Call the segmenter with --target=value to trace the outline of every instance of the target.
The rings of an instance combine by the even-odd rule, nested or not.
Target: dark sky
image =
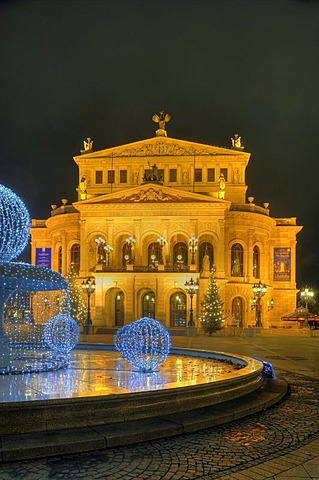
[[[230,147],[230,137],[237,133],[241,134],[246,151],[253,153],[247,172],[248,194],[255,197],[255,203],[269,202],[271,215],[279,217],[295,216],[304,229],[298,236],[298,287],[308,285],[319,288],[319,137],[318,133],[319,89],[319,2],[307,0],[74,0],[26,1],[10,0],[0,2],[0,113],[2,138],[0,143],[1,183],[11,188],[23,198],[33,218],[48,218],[52,203],[60,204],[61,197],[76,200],[77,170],[72,157],[78,154],[86,137],[93,137],[95,150],[155,136],[155,127],[150,118],[162,108],[173,117],[167,128],[170,137]]]

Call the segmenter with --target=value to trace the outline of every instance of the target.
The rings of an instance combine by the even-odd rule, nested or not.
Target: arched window
[[[122,291],[118,291],[115,297],[115,326],[123,326],[124,324],[124,294]]]
[[[254,246],[253,251],[253,276],[256,278],[260,278],[260,251],[258,247],[259,246]]]
[[[239,277],[243,276],[243,246],[238,243],[234,243],[231,249],[231,276],[239,276]]]
[[[130,249],[127,243],[125,243],[122,248],[122,265],[124,266],[131,262],[131,254]]]
[[[71,259],[70,257],[71,262],[71,266],[73,266],[74,271],[78,273],[80,269],[80,244],[76,243],[77,244],[73,244],[71,248]]]
[[[158,242],[154,242],[150,244],[148,248],[148,266],[152,268],[156,268],[158,267],[159,255],[159,244]]]
[[[150,291],[148,291],[143,295],[142,300],[142,316],[145,317],[154,318],[155,320],[155,296],[154,292]]]
[[[57,269],[59,273],[62,273],[62,246],[59,246],[58,251],[58,259],[57,257],[58,263],[58,269]]]
[[[170,325],[173,327],[186,327],[186,295],[182,292],[178,292],[171,295],[170,300]]]
[[[205,256],[206,254],[209,258],[210,270],[214,264],[214,249],[212,244],[208,242],[201,242],[199,246],[199,261],[200,271],[203,271],[203,260]]]
[[[241,327],[242,327],[243,321],[243,300],[239,297],[235,297],[232,302],[232,326]]]
[[[188,247],[186,243],[182,242],[179,242],[174,245],[173,252],[173,264],[174,270],[178,270],[176,271],[183,270],[188,264]]]

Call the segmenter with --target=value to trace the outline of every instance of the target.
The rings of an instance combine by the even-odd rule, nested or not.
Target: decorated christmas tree
[[[214,274],[216,268],[212,267],[212,272],[209,279],[208,292],[204,295],[204,299],[201,303],[202,310],[202,314],[200,320],[203,330],[209,334],[210,336],[215,332],[223,328],[223,322],[224,318],[223,311],[223,303],[219,297],[218,288]]]
[[[86,320],[87,314],[87,309],[84,298],[83,299],[83,294],[81,286],[78,281],[78,277],[77,272],[72,263],[70,269],[66,277],[69,283],[70,299],[70,312],[71,316],[76,320],[78,324],[84,324]]]

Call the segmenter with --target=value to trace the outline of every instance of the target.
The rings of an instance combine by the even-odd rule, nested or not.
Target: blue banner
[[[39,266],[51,269],[51,248],[36,248],[36,265]]]

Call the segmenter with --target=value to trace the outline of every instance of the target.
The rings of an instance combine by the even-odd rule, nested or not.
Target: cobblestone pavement
[[[269,410],[247,418],[218,427],[210,428],[197,433],[174,437],[169,439],[143,443],[131,446],[40,460],[19,462],[1,465],[0,470],[0,480],[22,479],[27,480],[63,479],[72,480],[136,480],[160,480],[201,479],[205,480],[224,479],[252,480],[265,479],[319,479],[319,463],[312,465],[312,473],[300,470],[300,474],[278,475],[274,474],[280,470],[270,466],[266,469],[258,468],[270,460],[283,459],[286,454],[290,454],[293,460],[293,453],[316,439],[319,447],[319,381],[303,375],[277,369],[277,373],[283,375],[291,385],[291,392],[281,403]],[[311,451],[305,451],[301,456],[300,464],[311,458]],[[287,468],[295,466],[287,461]]]

